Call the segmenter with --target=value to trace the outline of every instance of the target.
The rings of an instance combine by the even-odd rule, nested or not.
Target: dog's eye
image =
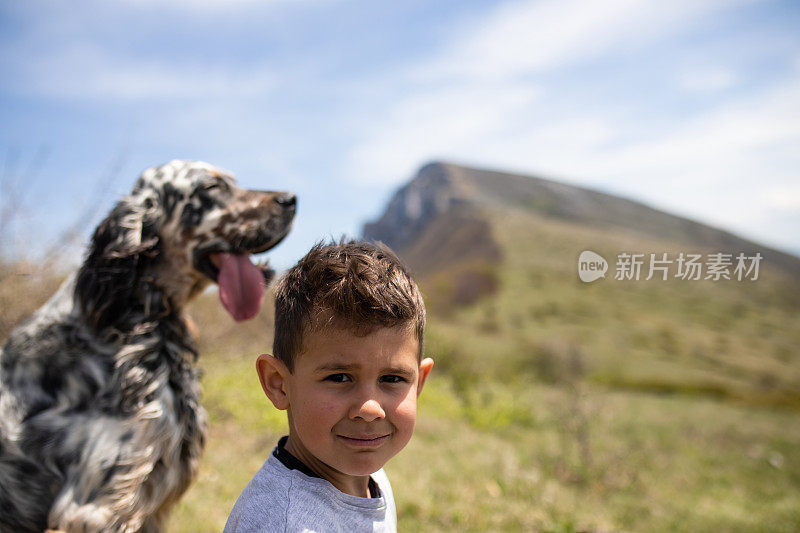
[[[203,185],[202,188],[203,191],[209,191],[214,190],[227,191],[229,188],[228,184],[221,180],[210,182]]]

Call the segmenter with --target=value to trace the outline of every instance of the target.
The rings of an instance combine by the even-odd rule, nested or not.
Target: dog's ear
[[[154,214],[150,210],[136,204],[128,198],[119,202],[115,207],[96,229],[92,239],[90,255],[109,259],[135,257],[144,252],[150,251],[158,240],[158,235],[155,227],[156,221]]]
[[[120,320],[127,313],[143,306],[146,314],[151,315],[163,312],[165,305],[163,295],[151,285],[142,291],[141,283],[148,283],[145,273],[158,256],[159,244],[156,218],[153,211],[124,198],[95,229],[87,256],[78,274],[76,285],[76,293],[87,321],[98,330]],[[141,295],[146,296],[147,301],[142,301]]]

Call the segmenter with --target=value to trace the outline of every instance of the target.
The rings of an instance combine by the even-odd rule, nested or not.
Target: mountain
[[[764,262],[779,268],[789,275],[800,278],[800,258],[753,242],[725,231],[655,209],[642,203],[592,190],[537,177],[518,175],[496,171],[475,169],[448,163],[434,162],[422,167],[414,178],[395,193],[382,216],[364,227],[364,236],[369,239],[381,240],[394,248],[408,252],[422,239],[431,239],[424,234],[434,230],[452,234],[453,227],[467,228],[476,242],[460,251],[464,253],[477,253],[467,248],[481,248],[478,254],[488,258],[497,257],[499,251],[490,243],[484,217],[479,214],[481,210],[503,211],[515,210],[618,232],[634,232],[644,236],[677,243],[689,250],[710,250],[744,252],[748,256],[760,251]],[[415,262],[422,262],[423,270],[430,266],[430,253],[413,258]],[[449,238],[437,238],[436,249],[448,244]],[[439,253],[444,257],[453,258],[450,254]],[[442,223],[443,218],[451,219],[448,223]]]
[[[444,368],[458,373],[467,381],[491,375],[503,381],[528,378],[559,381],[576,377],[602,386],[660,392],[687,392],[745,402],[800,407],[800,258],[683,217],[676,216],[632,200],[545,179],[437,162],[424,165],[413,179],[394,194],[381,217],[364,225],[364,238],[384,241],[405,260],[419,281],[432,318],[428,337]],[[578,258],[585,249],[597,253],[609,263],[605,278],[587,284],[578,279]],[[639,277],[615,280],[618,264],[625,254],[640,254],[644,260]],[[700,254],[702,274],[697,280],[679,276],[679,254]],[[760,253],[759,271],[738,279],[733,270],[739,253],[750,259]],[[712,275],[712,254],[731,254],[727,278]],[[666,255],[665,272],[647,270]],[[491,363],[482,355],[491,353]]]

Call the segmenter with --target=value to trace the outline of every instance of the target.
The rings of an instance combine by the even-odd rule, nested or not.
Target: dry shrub
[[[24,262],[10,263],[0,263],[0,342],[3,343],[13,329],[50,298],[56,290],[63,279],[65,275],[55,272],[51,268]]]
[[[448,315],[460,308],[472,305],[484,298],[495,293],[499,287],[499,278],[496,267],[490,264],[478,263],[458,267],[451,271],[440,273],[429,281],[422,283],[426,306],[432,311]]]

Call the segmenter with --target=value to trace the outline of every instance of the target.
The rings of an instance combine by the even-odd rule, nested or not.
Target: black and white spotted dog
[[[273,272],[265,266],[254,266],[247,255],[267,250],[279,243],[289,230],[296,209],[293,194],[245,190],[236,185],[231,175],[206,163],[175,161],[144,171],[131,194],[120,201],[94,233],[87,257],[77,272],[67,279],[51,300],[11,334],[0,355],[0,531],[161,531],[167,512],[189,486],[197,470],[204,441],[206,415],[200,406],[196,352],[180,310],[211,282],[217,282],[223,305],[239,321],[256,315]]]

